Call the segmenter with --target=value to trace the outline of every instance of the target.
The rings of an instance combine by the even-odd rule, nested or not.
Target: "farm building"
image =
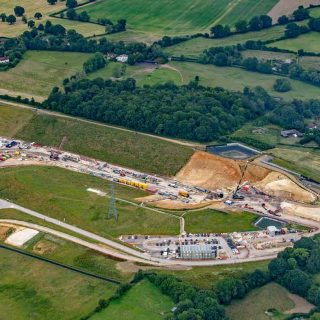
[[[293,137],[302,137],[303,135],[304,134],[295,129],[290,129],[292,130],[287,130],[281,131],[281,136],[286,138]]]
[[[116,57],[117,62],[119,62],[126,63],[128,60],[128,55],[123,54],[121,55]]]
[[[10,63],[10,59],[7,57],[0,57],[0,64],[6,64]]]

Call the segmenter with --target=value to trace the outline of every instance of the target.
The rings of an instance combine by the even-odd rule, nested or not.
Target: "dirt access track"
[[[283,15],[287,15],[288,16],[292,14],[299,6],[303,5],[304,7],[308,7],[312,4],[313,5],[320,5],[320,0],[281,0],[269,11],[268,15],[273,19],[273,23],[277,23],[278,18]]]

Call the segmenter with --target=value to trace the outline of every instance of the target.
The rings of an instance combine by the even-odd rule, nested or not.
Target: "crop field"
[[[315,150],[303,148],[278,147],[269,151],[270,153],[276,157],[273,162],[279,165],[289,169],[300,173],[315,180],[320,182],[320,152]]]
[[[2,198],[11,200],[16,203],[39,212],[77,226],[84,229],[101,235],[107,237],[114,237],[124,234],[178,234],[179,230],[179,219],[126,203],[117,200],[118,220],[111,219],[107,219],[108,206],[109,198],[99,196],[86,191],[87,187],[95,188],[108,193],[109,187],[109,182],[92,176],[73,172],[67,170],[54,167],[42,167],[28,166],[30,167],[7,168],[1,169],[0,196]],[[127,199],[132,199],[148,194],[139,190],[119,185],[115,185],[116,193],[116,198]]]
[[[258,14],[266,14],[277,2],[277,0],[242,0],[238,1],[222,0],[207,0],[203,1],[181,0],[175,2],[166,0],[158,1],[148,1],[136,0],[132,1],[126,0],[122,2],[115,0],[107,0],[91,4],[79,9],[78,12],[87,11],[90,16],[96,20],[100,18],[107,17],[113,21],[120,19],[126,19],[130,30],[143,32],[160,35],[166,34],[169,35],[194,33],[202,31],[207,31],[213,25],[221,22],[234,24],[240,15],[244,20]]]
[[[276,47],[280,49],[284,49],[289,50],[296,52],[300,49],[302,49],[307,52],[311,52],[320,53],[320,34],[317,32],[308,32],[310,33],[303,34],[296,38],[292,39],[288,39],[275,42],[268,45],[270,47]]]
[[[24,97],[34,97],[35,99],[40,101],[45,99],[51,91],[53,87],[61,85],[63,79],[82,71],[82,64],[89,58],[90,54],[82,53],[61,52],[43,51],[29,51],[24,54],[24,58],[16,67],[0,73],[1,77],[1,86],[0,93],[13,95],[14,96],[20,95]]]
[[[172,300],[167,296],[162,294],[158,288],[147,280],[143,280],[132,287],[124,296],[119,299],[112,301],[107,308],[91,317],[90,320],[115,319],[138,320],[163,320],[166,316],[171,314],[170,310],[173,308],[174,304]]]
[[[179,56],[183,55],[187,57],[197,57],[206,49],[213,47],[235,45],[239,43],[243,43],[249,40],[263,40],[263,41],[276,39],[283,35],[285,28],[284,26],[274,26],[274,27],[256,32],[250,32],[242,34],[239,34],[220,39],[212,39],[200,37],[196,38],[165,48],[164,51],[171,55],[175,56]]]
[[[295,304],[289,297],[286,289],[275,283],[271,283],[259,288],[254,290],[247,295],[244,299],[232,302],[230,306],[226,307],[226,312],[228,316],[231,320],[245,320],[249,319],[262,320],[268,319],[265,313],[268,309],[275,309],[278,311],[278,315],[277,319],[284,319],[284,317],[281,317],[282,312],[284,312],[294,308]]]
[[[187,162],[194,152],[192,148],[141,134],[130,131],[121,130],[97,124],[84,122],[71,119],[67,119],[46,115],[36,115],[15,137],[30,141],[36,141],[45,145],[58,147],[60,146],[65,150],[106,161],[112,163],[147,172],[171,176],[176,174]],[[61,146],[61,143],[64,138],[64,144]]]
[[[43,320],[59,319],[64,320],[78,319],[95,308],[101,298],[109,298],[115,291],[117,286],[63,269],[26,257],[1,249],[0,256],[1,281],[0,288],[0,314],[5,315],[7,320],[24,320],[28,319]]]
[[[253,231],[258,229],[254,226],[254,222],[258,219],[256,215],[248,212],[236,213],[228,213],[215,210],[211,209],[205,209],[207,210],[189,212],[184,216],[185,220],[186,230],[188,232],[194,233],[203,232],[224,233],[228,233],[238,231]]]

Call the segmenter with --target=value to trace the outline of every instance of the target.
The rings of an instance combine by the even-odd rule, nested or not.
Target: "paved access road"
[[[145,253],[140,252],[116,242],[79,228],[56,219],[44,215],[5,200],[0,199],[0,209],[10,208],[15,209],[53,224],[65,228],[65,229],[86,237],[103,245],[107,245],[110,249],[104,247],[98,244],[95,244],[56,230],[46,227],[40,226],[36,224],[20,221],[5,219],[0,221],[24,226],[55,235],[78,244],[100,252],[112,256],[131,261],[141,262],[156,266],[165,266],[169,267],[174,265],[189,266],[202,266],[225,265],[239,263],[265,260],[275,258],[277,254],[277,252],[268,255],[251,257],[240,259],[237,257],[225,260],[186,261],[184,260],[171,260],[154,258]],[[286,216],[284,218],[291,221],[305,224],[316,229],[316,231],[307,235],[310,236],[320,232],[320,223],[296,217]],[[112,248],[117,250],[118,251],[112,250]]]

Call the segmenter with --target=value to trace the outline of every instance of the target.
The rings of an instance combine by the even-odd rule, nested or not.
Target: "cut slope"
[[[305,190],[299,186],[282,174],[277,172],[271,172],[260,182],[256,183],[257,187],[266,193],[273,196],[280,197],[283,199],[295,201],[300,202],[310,203],[315,201],[315,196],[311,193]]]
[[[222,188],[230,188],[234,187],[239,183],[241,176],[241,172],[240,167],[244,162],[224,158],[204,152],[198,151],[191,158],[185,167],[184,166],[176,176],[178,180],[184,183],[189,183],[194,185],[212,190]],[[262,180],[270,171],[266,169],[255,166],[249,166],[244,177],[243,181],[248,180],[246,181],[254,182]]]

